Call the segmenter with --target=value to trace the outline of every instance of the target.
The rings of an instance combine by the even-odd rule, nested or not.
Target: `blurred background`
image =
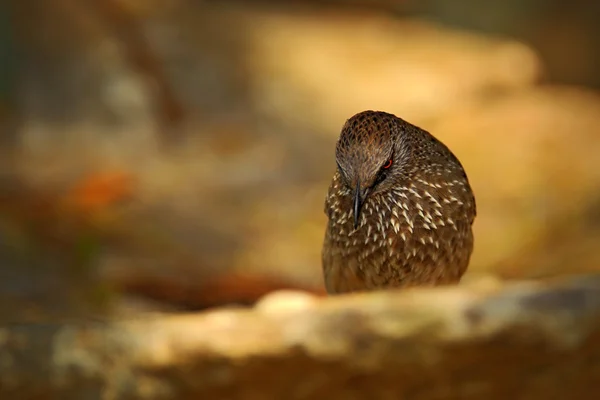
[[[290,287],[322,294],[320,253],[325,224],[323,200],[334,169],[333,146],[345,119],[366,108],[391,112],[434,133],[454,151],[464,164],[477,198],[476,246],[467,278],[491,273],[506,279],[548,279],[600,270],[600,3],[593,0],[509,0],[501,1],[457,0],[201,1],[183,0],[24,0],[0,2],[0,322],[133,314],[145,311],[194,310],[228,304],[250,304],[269,291]]]

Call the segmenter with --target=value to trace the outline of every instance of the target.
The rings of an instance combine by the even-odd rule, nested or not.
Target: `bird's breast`
[[[396,252],[403,251],[407,257],[414,256],[423,248],[437,249],[438,253],[445,247],[452,246],[457,237],[463,234],[465,215],[469,207],[456,196],[440,197],[435,191],[421,190],[411,186],[396,188],[368,197],[364,203],[360,212],[358,228],[354,228],[354,216],[352,210],[352,195],[336,196],[331,203],[333,205],[329,220],[328,233],[329,239],[342,255],[359,254],[362,258],[374,254],[381,253],[381,249],[389,249]]]

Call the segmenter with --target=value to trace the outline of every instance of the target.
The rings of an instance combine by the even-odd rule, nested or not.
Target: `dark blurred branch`
[[[117,1],[111,0],[93,0],[96,9],[104,22],[111,27],[111,32],[117,35],[125,49],[126,54],[131,65],[155,87],[157,92],[156,100],[158,104],[160,122],[163,127],[170,127],[181,122],[185,116],[185,109],[174,92],[160,60],[155,55],[143,34],[136,17],[132,14]]]
[[[15,137],[15,125],[18,119],[18,110],[16,106],[16,96],[18,77],[18,64],[19,60],[16,47],[14,31],[14,17],[12,8],[9,2],[0,2],[0,142],[5,146],[9,144],[13,144]],[[5,154],[3,150],[9,150],[3,148],[0,152],[0,156],[6,160],[11,155]]]

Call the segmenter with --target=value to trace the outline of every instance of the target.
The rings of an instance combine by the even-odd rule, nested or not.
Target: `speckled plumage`
[[[328,221],[322,254],[323,271],[326,289],[330,294],[355,291],[424,285],[457,284],[467,268],[473,248],[472,224],[476,215],[476,203],[466,175],[460,162],[446,146],[427,132],[391,114],[375,111],[364,111],[350,118],[343,127],[336,148],[337,167],[325,201],[325,211]]]

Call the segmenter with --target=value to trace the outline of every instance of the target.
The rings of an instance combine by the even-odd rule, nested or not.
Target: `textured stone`
[[[339,123],[355,113],[367,109],[392,110],[408,120],[417,124],[478,102],[490,91],[508,91],[529,86],[537,81],[542,69],[540,61],[532,49],[519,42],[475,35],[417,20],[399,20],[376,13],[263,13],[249,13],[247,24],[249,32],[249,65],[254,76],[250,83],[256,102],[263,112],[310,127],[338,131]]]
[[[271,398],[309,399],[395,399],[399,398],[428,399],[586,398],[600,387],[600,276],[589,276],[550,286],[523,282],[505,286],[475,283],[453,288],[414,289],[401,292],[381,292],[310,301],[304,293],[274,293],[254,310],[226,309],[195,315],[152,316],[120,321],[57,325],[27,325],[4,327],[0,333],[0,397],[26,399],[39,398],[76,399],[101,397],[107,399],[158,399],[175,398],[248,399]]]
[[[478,202],[478,217],[474,226],[476,243],[471,266],[473,270],[490,269],[514,277],[555,275],[569,272],[587,272],[597,270],[599,259],[596,246],[600,231],[597,215],[600,209],[600,168],[598,155],[600,151],[600,98],[597,93],[563,86],[539,86],[490,99],[480,104],[445,118],[430,128],[456,152],[465,167]]]

